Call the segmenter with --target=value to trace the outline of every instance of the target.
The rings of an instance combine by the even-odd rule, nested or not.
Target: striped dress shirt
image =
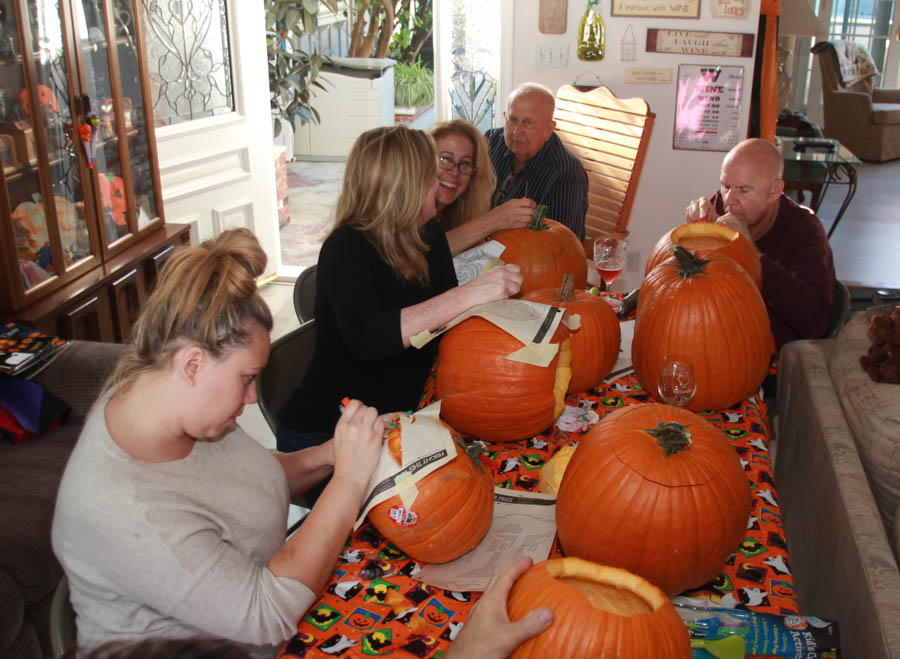
[[[502,127],[489,130],[485,134],[489,144],[489,155],[497,177],[497,183],[492,200],[492,208],[514,198],[527,197],[539,204],[546,204],[548,208],[546,216],[565,225],[583,241],[585,234],[585,216],[587,209],[587,197],[588,183],[586,174],[580,160],[566,148],[554,132],[538,153],[526,162],[518,172],[514,172],[515,156],[505,144]]]

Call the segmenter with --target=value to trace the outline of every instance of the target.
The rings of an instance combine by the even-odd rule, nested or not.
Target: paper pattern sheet
[[[415,578],[429,585],[453,591],[483,591],[492,577],[510,563],[525,556],[530,556],[535,563],[548,559],[556,532],[555,515],[556,496],[532,492],[525,492],[495,487],[493,520],[487,533],[477,547],[455,560],[447,563],[425,565]]]
[[[399,467],[389,452],[387,442],[383,444],[378,463],[369,483],[361,510],[354,525],[354,531],[364,522],[367,514],[374,506],[396,495],[400,496],[406,508],[410,508],[417,495],[416,482],[452,460],[456,455],[456,446],[449,432],[439,419],[440,400],[411,415],[402,415],[399,422],[402,430],[401,448],[403,465]]]
[[[503,244],[496,241],[490,241],[477,245],[456,255],[453,260],[458,282],[461,285],[476,278],[486,270],[488,265],[500,257],[505,248]]]

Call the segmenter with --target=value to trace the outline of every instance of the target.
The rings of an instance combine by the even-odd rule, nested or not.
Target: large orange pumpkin
[[[619,659],[690,659],[692,652],[687,628],[671,602],[658,588],[640,577],[621,569],[596,564],[576,558],[569,557],[549,560],[534,565],[517,580],[507,600],[507,609],[510,620],[517,621],[537,606],[545,606],[554,611],[554,622],[547,630],[527,641],[513,652],[510,659],[585,659],[591,657],[615,657]]]
[[[444,334],[441,339],[435,375],[435,399],[441,399],[441,416],[461,433],[489,441],[516,441],[530,437],[548,428],[565,408],[565,394],[571,374],[569,332],[561,323],[550,342],[560,344],[557,353],[549,365],[545,367],[509,360],[506,356],[522,348],[524,344],[486,319],[475,316],[467,319]]]
[[[612,308],[603,298],[582,290],[573,290],[574,279],[570,274],[566,274],[558,291],[551,289],[543,289],[529,293],[523,299],[539,302],[566,309],[569,314],[579,314],[581,327],[570,334],[571,346],[571,378],[567,389],[568,393],[581,393],[595,386],[609,374],[618,357],[621,338],[618,318]]]
[[[583,246],[575,234],[564,225],[553,220],[543,218],[546,207],[539,207],[532,222],[527,227],[497,231],[490,238],[506,246],[500,257],[504,262],[518,265],[522,271],[523,281],[520,291],[520,296],[544,288],[559,289],[564,274],[570,273],[575,277],[575,289],[584,289],[587,282],[587,262],[585,258]]]
[[[414,559],[428,563],[443,563],[457,558],[477,546],[490,526],[493,513],[493,479],[490,471],[477,456],[478,448],[473,446],[467,448],[476,453],[474,458],[470,456],[455,430],[445,423],[457,447],[457,454],[450,462],[429,474],[415,484],[417,493],[413,502],[407,506],[399,494],[375,506],[368,514],[368,518],[381,534]],[[390,431],[388,438],[391,453],[398,465],[402,465],[401,429],[398,425]]]
[[[762,285],[762,268],[758,251],[753,243],[739,232],[728,226],[711,222],[693,222],[678,226],[669,231],[658,241],[651,252],[646,265],[645,274],[671,256],[674,244],[679,244],[692,251],[703,249],[715,251],[731,258],[748,273],[760,289]]]
[[[704,583],[720,572],[728,555],[735,550],[745,535],[751,500],[749,484],[734,448],[722,432],[695,413],[672,406],[651,403],[625,407],[606,416],[584,436],[566,468],[558,493],[556,516],[559,538],[565,554],[636,572],[671,596]]]
[[[690,410],[722,409],[742,401],[755,393],[767,374],[774,346],[767,310],[758,289],[744,270],[731,259],[718,253],[701,250],[695,254],[677,245],[673,256],[654,268],[642,281],[632,347],[632,361],[639,380],[653,399],[661,400],[657,389],[659,376],[667,355],[674,353],[685,354],[692,359],[696,376],[696,393],[687,406]]]

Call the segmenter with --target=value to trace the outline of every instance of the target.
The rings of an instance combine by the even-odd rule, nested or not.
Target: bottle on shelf
[[[581,21],[579,30],[577,54],[580,60],[589,61],[598,61],[603,59],[605,54],[605,23],[600,13],[599,0],[589,0],[586,11]]]

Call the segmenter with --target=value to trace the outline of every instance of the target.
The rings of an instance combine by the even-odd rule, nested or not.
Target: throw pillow
[[[33,381],[0,374],[0,432],[7,440],[18,443],[30,437],[39,435],[57,426],[69,409],[65,403]]]

